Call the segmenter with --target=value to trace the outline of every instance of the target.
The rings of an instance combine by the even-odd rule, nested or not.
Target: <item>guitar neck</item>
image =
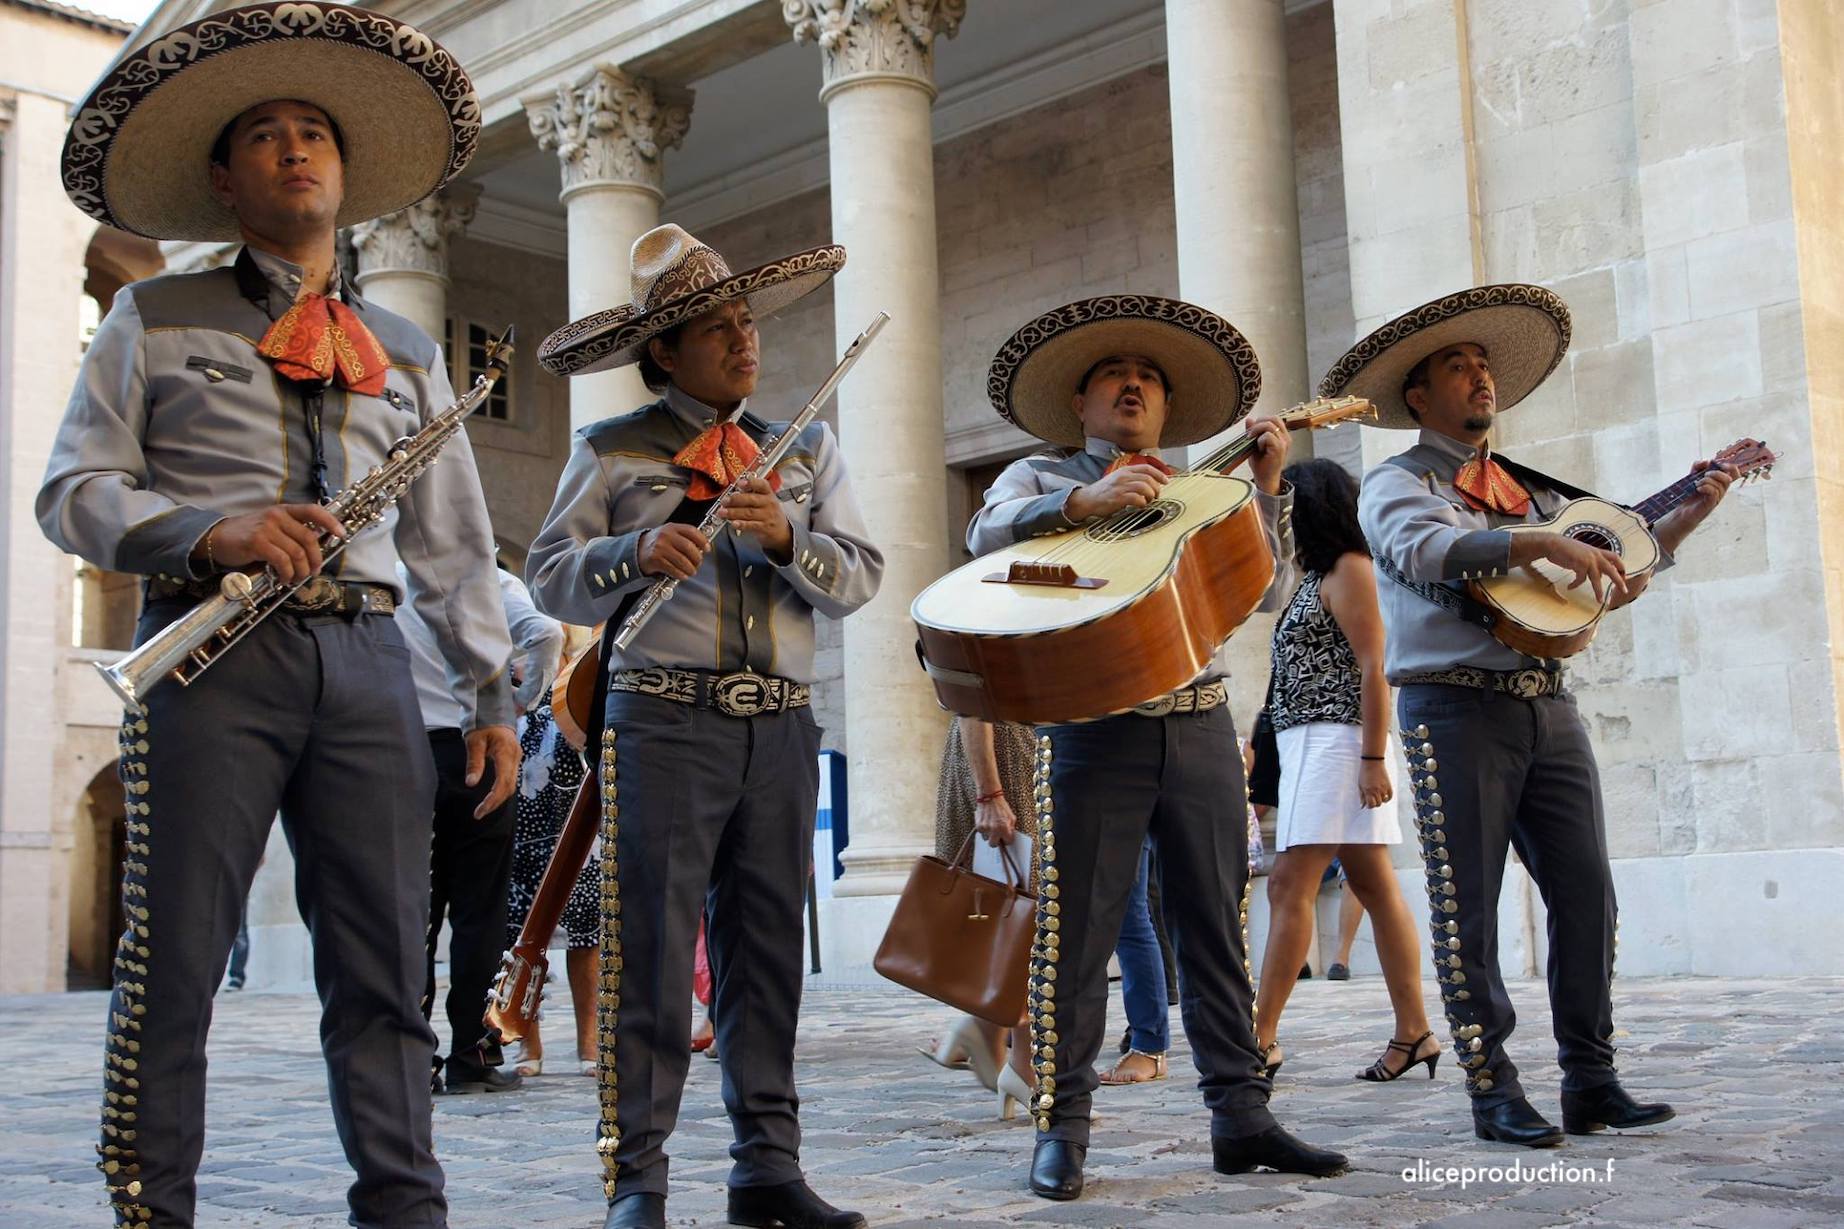
[[[1244,435],[1223,446],[1205,458],[1187,472],[1204,473],[1226,473],[1247,458],[1252,451],[1254,442],[1252,437]]]
[[[1638,504],[1632,510],[1650,526],[1656,523],[1694,493],[1702,473],[1694,471]]]

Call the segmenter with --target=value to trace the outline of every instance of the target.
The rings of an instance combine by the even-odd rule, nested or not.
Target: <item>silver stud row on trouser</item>
[[[1464,1069],[1469,1093],[1488,1092],[1496,1085],[1483,1052],[1482,1025],[1462,1018],[1471,1011],[1457,1006],[1473,999],[1463,967],[1457,915],[1460,909],[1445,831],[1444,801],[1439,791],[1438,764],[1426,724],[1399,731],[1409,763],[1430,908],[1431,947],[1436,980],[1460,1065]]]
[[[618,819],[616,732],[609,728],[603,732],[599,769],[602,809],[601,843],[602,863],[601,928],[597,1004],[599,1124],[597,1150],[603,1169],[603,1189],[607,1202],[615,1200],[617,1164],[615,1154],[620,1137],[617,1121],[616,1027],[620,1002],[620,984],[623,964],[621,942],[621,908],[617,853]]]
[[[120,775],[125,790],[126,840],[121,889],[126,923],[118,942],[113,968],[113,999],[105,1052],[105,1091],[97,1167],[104,1173],[117,1225],[141,1225],[152,1220],[152,1209],[138,1201],[142,1191],[140,1156],[136,1144],[140,1079],[138,1073],[149,946],[147,871],[150,804],[147,762],[149,725],[144,713],[130,710],[120,728]]]
[[[1030,959],[1029,1012],[1033,1066],[1038,1078],[1032,1108],[1037,1130],[1046,1132],[1052,1124],[1049,1115],[1055,1103],[1056,1047],[1060,1036],[1056,1030],[1055,1002],[1060,944],[1060,904],[1050,777],[1052,760],[1051,739],[1046,735],[1038,736],[1033,788],[1038,822],[1037,846],[1039,891],[1035,935]]]

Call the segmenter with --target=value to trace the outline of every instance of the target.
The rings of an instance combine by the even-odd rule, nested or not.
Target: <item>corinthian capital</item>
[[[650,81],[602,64],[578,84],[560,86],[553,97],[529,99],[525,103],[530,129],[541,148],[555,151],[562,167],[563,197],[580,188],[598,184],[636,185],[662,195],[662,152],[679,144],[689,128],[690,102],[688,93],[669,98]]]
[[[461,232],[473,218],[480,193],[480,186],[461,182],[400,211],[353,226],[350,231],[360,281],[380,272],[418,272],[445,278],[447,271],[448,240]]]
[[[816,42],[823,52],[824,72],[822,96],[849,78],[862,75],[893,75],[913,78],[933,90],[933,49],[937,36],[955,34],[967,10],[967,0],[782,0],[783,15],[797,43]]]

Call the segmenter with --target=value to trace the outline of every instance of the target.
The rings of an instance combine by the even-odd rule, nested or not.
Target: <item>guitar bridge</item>
[[[982,577],[983,582],[1083,589],[1098,589],[1106,585],[1107,580],[1080,576],[1073,567],[1067,564],[1027,561],[1014,561],[1004,573],[995,572]]]

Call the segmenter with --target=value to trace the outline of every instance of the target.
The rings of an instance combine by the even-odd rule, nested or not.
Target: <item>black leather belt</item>
[[[385,586],[356,582],[342,582],[323,576],[315,576],[300,585],[283,605],[283,609],[298,613],[349,615],[370,614],[391,615],[397,606],[395,592]],[[217,579],[193,580],[156,575],[146,582],[146,601],[150,603],[177,598],[201,601],[219,595],[220,589]]]
[[[1512,671],[1494,671],[1472,667],[1455,667],[1444,670],[1411,674],[1395,679],[1396,686],[1419,685],[1435,685],[1458,686],[1502,693],[1518,698],[1531,699],[1562,694],[1565,688],[1565,676],[1560,669],[1530,668]]]
[[[808,706],[811,698],[811,686],[783,678],[749,672],[723,673],[662,667],[612,671],[608,690],[654,696],[671,701],[711,709],[733,717],[750,717]]]

